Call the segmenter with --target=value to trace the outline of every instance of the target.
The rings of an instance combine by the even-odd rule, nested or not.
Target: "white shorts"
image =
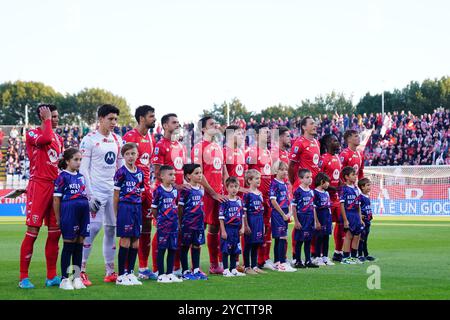
[[[94,222],[101,223],[106,226],[116,226],[116,216],[114,211],[113,200],[113,194],[108,195],[104,195],[94,194],[94,195],[102,204],[99,210],[96,214],[91,213],[90,223]]]

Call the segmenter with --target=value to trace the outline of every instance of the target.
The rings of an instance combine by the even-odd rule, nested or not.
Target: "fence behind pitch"
[[[371,195],[372,203],[372,207],[374,214],[389,215],[422,215],[435,216],[450,215],[450,166],[400,166],[394,167],[367,167],[364,172],[366,177],[372,179],[372,191]]]

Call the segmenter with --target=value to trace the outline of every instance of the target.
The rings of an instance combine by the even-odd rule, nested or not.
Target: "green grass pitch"
[[[361,265],[338,265],[316,269],[300,270],[294,273],[281,273],[269,271],[267,275],[250,276],[239,278],[224,278],[220,276],[210,276],[209,281],[197,281],[174,284],[159,284],[154,281],[145,281],[143,286],[135,287],[120,287],[102,282],[103,272],[101,235],[96,239],[88,266],[89,275],[94,285],[85,290],[67,292],[54,288],[44,288],[45,270],[44,249],[46,234],[45,227],[36,243],[29,276],[36,286],[35,290],[22,290],[17,287],[20,247],[25,229],[24,223],[10,219],[0,220],[0,296],[0,300],[17,299],[89,299],[170,299],[268,299],[272,300],[303,299],[450,299],[450,293],[450,219],[412,218],[375,218],[369,244],[370,252],[379,259],[374,262]],[[370,265],[379,266],[381,273],[381,289],[368,289],[367,282],[369,275],[366,271]],[[207,270],[208,262],[207,250],[204,246],[201,263],[203,270]],[[329,242],[332,250],[334,241]]]

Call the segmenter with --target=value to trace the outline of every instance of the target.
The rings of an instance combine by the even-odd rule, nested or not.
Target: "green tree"
[[[84,122],[88,124],[95,123],[97,116],[97,107],[103,104],[112,104],[118,107],[120,111],[119,122],[121,124],[133,123],[134,121],[131,114],[129,106],[125,98],[115,95],[112,93],[103,89],[97,88],[86,88],[69,98],[72,103],[68,103],[68,107],[74,103],[76,106],[76,110],[68,117],[73,117],[79,114]]]
[[[214,119],[222,124],[226,124],[227,116],[227,107],[230,111],[230,122],[232,122],[238,118],[247,121],[253,116],[253,113],[248,111],[247,109],[238,98],[233,98],[231,102],[224,101],[221,105],[214,104],[212,109],[210,110],[205,109],[199,117],[203,117],[208,115],[213,117]]]
[[[7,124],[12,125],[21,123],[25,124],[25,106],[28,105],[29,115],[29,124],[35,124],[39,123],[36,111],[37,105],[41,103],[54,103],[64,97],[61,94],[57,92],[51,87],[39,82],[33,82],[17,81],[15,82],[8,82],[0,84],[0,124]]]

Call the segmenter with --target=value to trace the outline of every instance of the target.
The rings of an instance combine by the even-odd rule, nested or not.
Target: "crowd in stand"
[[[360,131],[374,129],[365,149],[365,166],[428,165],[435,165],[450,164],[450,152],[449,148],[450,134],[450,110],[437,109],[431,114],[424,114],[418,117],[408,112],[399,112],[387,113],[384,122],[381,114],[345,115],[334,114],[331,118],[326,115],[315,117],[318,127],[318,137],[332,132],[341,141],[341,145],[345,146],[343,139],[344,132],[349,129]],[[28,160],[26,156],[24,138],[22,133],[14,126],[9,135],[7,145],[7,151],[5,159],[7,175],[26,175],[28,168]],[[252,118],[247,122],[241,119],[236,119],[233,123],[247,130],[251,129],[262,123],[267,124],[274,129],[280,126],[285,126],[289,128],[293,139],[300,136],[300,117],[290,119],[281,117],[277,119],[262,119],[258,121]],[[66,125],[58,128],[56,132],[64,138],[64,148],[73,147],[78,148],[82,138],[92,129]],[[182,127],[180,139],[191,146],[196,142],[195,127],[194,123],[185,123]],[[132,124],[116,128],[115,132],[123,136],[127,132],[132,129]],[[162,137],[162,129],[160,123],[154,130],[156,141]]]

